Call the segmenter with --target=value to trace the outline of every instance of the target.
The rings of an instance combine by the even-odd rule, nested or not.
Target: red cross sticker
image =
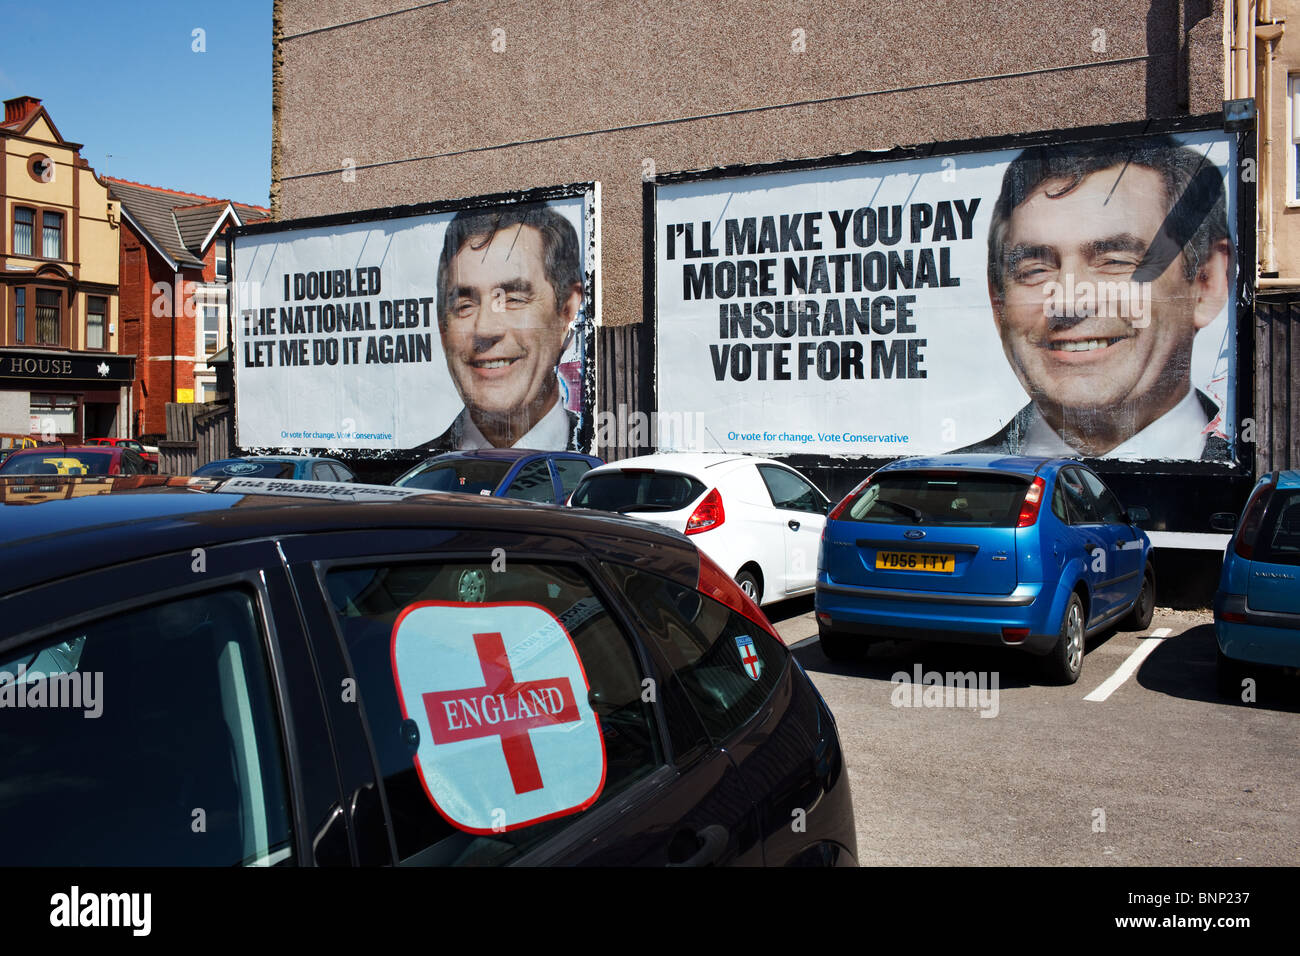
[[[431,692],[422,694],[434,742],[443,744],[481,737],[498,736],[515,792],[519,794],[542,788],[543,782],[529,734],[531,729],[576,721],[579,717],[569,678],[563,677],[518,682],[513,675],[501,633],[473,634],[485,682],[483,686],[458,690]]]
[[[525,602],[476,603],[427,601],[404,607],[394,625],[390,650],[394,682],[404,719],[415,724],[417,744],[413,760],[426,795],[440,814],[458,829],[483,834],[515,829],[586,809],[600,797],[607,768],[602,729],[589,700],[590,688],[580,655],[563,621],[545,607]]]

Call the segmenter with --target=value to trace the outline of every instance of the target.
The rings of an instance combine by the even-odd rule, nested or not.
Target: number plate
[[[949,554],[929,554],[923,553],[879,551],[876,556],[876,570],[905,570],[952,574],[955,567],[955,557]]]

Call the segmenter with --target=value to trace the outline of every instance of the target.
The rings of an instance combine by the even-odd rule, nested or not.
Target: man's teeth
[[[1089,351],[1109,346],[1121,341],[1121,338],[1108,338],[1066,342],[1057,342],[1052,345],[1052,350],[1071,352],[1078,352]]]
[[[506,367],[514,361],[511,359],[498,359],[496,360],[487,360],[474,363],[475,367],[486,369],[492,369]]]

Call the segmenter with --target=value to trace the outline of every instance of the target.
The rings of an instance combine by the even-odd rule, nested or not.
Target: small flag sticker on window
[[[739,635],[735,639],[742,664],[752,680],[757,681],[761,674],[762,662],[756,653],[753,639],[747,635]]]

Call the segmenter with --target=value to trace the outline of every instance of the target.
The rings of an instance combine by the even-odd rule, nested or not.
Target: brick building
[[[64,139],[38,98],[23,96],[5,101],[4,123],[0,123],[0,432],[39,433],[67,440],[128,435],[134,358],[120,335],[118,303],[118,211],[103,181],[80,155],[81,145]]]
[[[269,209],[110,177],[105,179],[122,209],[121,250],[121,289],[123,342],[140,357],[134,382],[135,434],[161,437],[166,431],[165,405],[169,402],[209,402],[216,398],[216,373],[206,363],[227,345],[227,284],[229,280],[229,252],[225,229],[267,218]]]

